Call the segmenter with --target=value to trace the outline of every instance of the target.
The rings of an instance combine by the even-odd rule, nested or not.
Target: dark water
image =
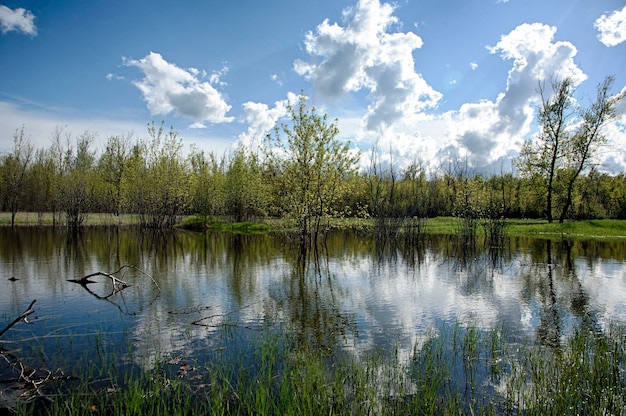
[[[188,232],[153,234],[126,228],[86,228],[78,236],[46,228],[0,229],[0,330],[26,309],[32,300],[37,300],[29,324],[19,323],[1,338],[2,343],[51,367],[70,368],[83,360],[105,360],[112,355],[144,368],[153,364],[156,357],[202,357],[218,348],[245,348],[246,335],[223,338],[224,327],[242,334],[269,327],[292,333],[315,348],[359,356],[378,348],[388,349],[408,359],[416,342],[443,325],[470,324],[481,329],[501,328],[511,336],[535,340],[546,345],[558,344],[576,327],[584,326],[598,330],[606,329],[612,322],[626,324],[626,242],[575,242],[523,239],[513,239],[504,247],[493,251],[465,250],[451,237],[426,236],[420,245],[382,244],[380,240],[346,231],[333,233],[318,253],[310,253],[305,262],[287,235],[200,234]],[[126,269],[116,275],[131,286],[115,293],[110,280],[102,275],[93,278],[96,282],[85,287],[69,281],[96,272],[114,272],[124,265],[133,265],[140,269]]]

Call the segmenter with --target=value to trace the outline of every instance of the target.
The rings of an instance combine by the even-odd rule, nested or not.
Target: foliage
[[[328,219],[342,215],[343,209],[335,204],[346,190],[344,179],[356,169],[357,156],[351,154],[348,145],[340,143],[336,138],[339,131],[335,122],[328,125],[327,115],[319,116],[315,108],[307,109],[305,96],[301,95],[297,103],[288,105],[288,112],[291,118],[291,125],[282,124],[282,133],[286,136],[285,141],[281,136],[281,128],[276,127],[273,136],[268,134],[265,151],[270,171],[278,177],[274,203],[279,207],[280,212],[294,220],[300,233],[301,242],[306,242],[311,236],[319,233],[322,226]]]
[[[624,92],[613,97],[609,93],[615,77],[609,76],[599,85],[596,100],[587,108],[581,110],[574,108],[577,102],[574,97],[574,87],[572,78],[552,81],[552,97],[546,97],[545,87],[540,83],[540,91],[542,102],[538,119],[541,129],[537,140],[524,142],[517,163],[521,173],[527,177],[537,176],[542,179],[541,186],[545,188],[545,214],[549,222],[553,222],[553,209],[555,194],[562,210],[558,220],[563,223],[574,200],[574,186],[581,173],[590,168],[600,147],[607,142],[602,130],[605,123],[615,117],[615,106],[624,96]]]
[[[13,152],[5,156],[0,159],[0,194],[2,197],[0,204],[7,207],[10,211],[12,215],[11,225],[14,226],[14,219],[24,196],[24,186],[26,179],[26,174],[32,159],[33,153],[33,148],[29,141],[25,138],[25,130],[24,127],[15,131]]]

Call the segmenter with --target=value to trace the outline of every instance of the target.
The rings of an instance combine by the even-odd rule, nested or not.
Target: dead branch
[[[111,281],[113,285],[113,291],[108,297],[109,297],[120,290],[124,289],[130,286],[128,283],[115,276],[124,270],[132,268],[145,275],[149,277],[160,292],[160,287],[151,275],[145,272],[137,267],[133,265],[122,265],[117,271],[110,273],[100,271],[86,275],[79,279],[68,279],[68,281],[80,284],[86,287],[86,285],[91,284],[96,282],[89,279],[96,276],[103,276],[108,277]]]
[[[261,302],[261,301],[257,302],[254,302],[250,304],[244,306],[238,309],[230,311],[226,313],[222,314],[216,314],[207,316],[196,320],[190,323],[192,325],[210,327],[214,327],[217,325],[207,324],[202,321],[209,320],[215,318],[219,318],[217,317],[223,318],[251,307]],[[216,326],[222,326],[221,324]]]
[[[0,337],[5,334],[8,330],[21,321],[28,323],[29,322],[25,319],[35,311],[32,308],[36,301],[37,300],[33,300],[27,309],[12,322],[5,328],[0,332]]]

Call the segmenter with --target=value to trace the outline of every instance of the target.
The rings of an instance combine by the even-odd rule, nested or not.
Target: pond
[[[460,246],[453,236],[425,236],[418,244],[399,241],[393,244],[356,231],[333,231],[318,251],[309,253],[304,261],[294,241],[286,234],[248,235],[192,232],[150,233],[131,228],[90,227],[75,235],[50,228],[0,228],[0,331],[36,300],[29,323],[18,323],[2,337],[2,343],[50,368],[61,368],[68,374],[86,362],[107,361],[111,355],[120,361],[111,365],[150,368],[158,359],[173,360],[183,357],[201,362],[220,349],[245,353],[251,334],[266,328],[289,333],[315,349],[334,354],[359,357],[377,350],[388,351],[408,360],[419,340],[445,325],[470,325],[479,329],[501,328],[511,342],[526,339],[546,345],[557,345],[576,328],[583,327],[603,331],[612,323],[626,324],[626,242],[580,241],[510,238],[504,247],[481,250]],[[92,276],[93,283],[82,285],[71,281],[97,272],[112,273],[126,265],[116,276],[130,286],[115,288],[107,275]]]

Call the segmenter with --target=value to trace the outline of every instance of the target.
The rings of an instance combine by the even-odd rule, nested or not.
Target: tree
[[[563,222],[571,204],[574,184],[581,172],[588,168],[599,147],[606,142],[601,132],[602,126],[614,116],[614,105],[622,96],[611,97],[608,92],[613,82],[613,77],[607,77],[599,87],[596,101],[587,109],[576,109],[575,104],[573,80],[569,78],[552,81],[552,97],[546,97],[545,88],[541,83],[539,89],[542,103],[539,112],[540,131],[536,140],[529,140],[523,144],[517,164],[522,174],[528,177],[539,175],[544,180],[546,204],[545,211],[549,223],[553,222],[554,195],[558,184],[562,203],[559,221]]]
[[[161,229],[173,227],[180,216],[184,213],[188,199],[189,188],[189,180],[188,170],[181,154],[182,142],[175,130],[171,127],[168,133],[164,131],[163,123],[157,128],[154,123],[148,124],[148,132],[151,139],[148,144],[142,141],[138,143],[133,147],[128,163],[128,170],[122,181],[122,193],[124,202],[130,211],[138,214],[141,227]]]
[[[33,146],[25,137],[25,130],[23,126],[21,129],[16,129],[14,136],[14,144],[13,151],[9,154],[3,157],[0,163],[3,189],[2,194],[5,200],[4,202],[11,212],[11,226],[14,227],[15,223],[15,216],[18,210],[23,194],[23,189],[26,177],[27,168],[29,167],[33,154]]]
[[[301,243],[306,244],[312,235],[317,235],[321,229],[322,221],[340,213],[335,208],[335,203],[341,197],[343,180],[354,170],[358,157],[350,152],[348,145],[340,143],[336,138],[339,131],[336,122],[328,124],[327,115],[319,116],[315,108],[308,110],[306,104],[306,98],[301,94],[297,103],[288,105],[288,113],[291,118],[291,124],[282,124],[281,128],[276,125],[273,136],[269,134],[266,141],[266,154],[272,170],[278,174],[281,187],[280,202],[288,217],[294,218],[300,234]],[[281,137],[281,129],[286,137],[286,142]]]
[[[122,178],[126,173],[131,155],[131,141],[132,133],[125,136],[112,136],[108,138],[104,152],[101,156],[98,163],[98,169],[99,175],[106,185],[105,196],[108,202],[107,206],[110,207],[107,211],[112,212],[119,217],[122,212]]]
[[[209,214],[217,215],[222,213],[225,204],[224,199],[225,186],[224,161],[219,162],[215,155],[211,153],[207,156],[204,152],[193,147],[188,157],[188,164],[191,168],[189,181],[190,185],[190,208],[193,213],[200,215],[205,226],[207,225]]]
[[[538,172],[545,181],[546,193],[546,216],[549,222],[553,222],[552,209],[554,186],[557,170],[564,156],[565,143],[568,139],[567,128],[573,115],[572,106],[572,100],[573,82],[571,78],[566,78],[561,81],[552,81],[553,97],[546,97],[545,86],[540,83],[539,90],[542,102],[539,114],[540,133],[538,141],[527,141],[523,144],[518,165],[521,172],[529,176]]]
[[[603,126],[615,117],[615,104],[624,97],[624,93],[614,96],[609,95],[609,91],[614,81],[614,76],[609,76],[598,86],[596,99],[589,108],[583,110],[581,115],[582,121],[568,143],[569,148],[566,157],[565,167],[563,173],[566,186],[566,196],[559,220],[560,224],[564,222],[572,202],[572,194],[575,183],[580,174],[590,166],[598,148],[606,143],[606,138],[602,132]]]
[[[86,131],[77,138],[75,150],[69,146],[66,152],[65,169],[61,189],[61,206],[66,213],[67,223],[68,228],[75,229],[81,226],[86,217],[87,213],[91,211],[94,195],[95,171],[95,152],[91,150],[91,146],[95,139],[95,134]]]
[[[225,181],[225,191],[227,212],[234,217],[235,221],[239,222],[252,217],[265,215],[265,210],[263,207],[263,202],[266,196],[264,191],[265,185],[261,178],[261,166],[257,156],[248,152],[245,148],[239,148],[234,153],[229,163]]]

